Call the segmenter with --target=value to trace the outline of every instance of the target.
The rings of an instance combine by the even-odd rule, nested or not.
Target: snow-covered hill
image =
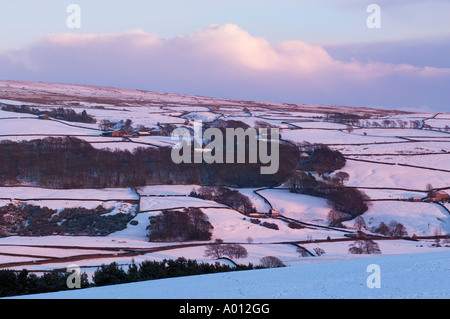
[[[384,298],[407,299],[411,298],[446,299],[450,298],[450,251],[445,252],[407,255],[397,255],[356,259],[271,269],[256,270],[173,278],[142,282],[67,291],[19,297],[23,298],[50,299],[127,299],[153,298],[158,299],[260,299],[265,300],[278,299],[353,298]],[[380,288],[371,286],[379,279],[373,279],[378,273],[368,265],[378,265]]]
[[[204,298],[283,298],[344,297],[348,298],[397,297],[448,297],[449,240],[441,235],[450,234],[450,204],[422,202],[429,186],[450,192],[450,114],[418,113],[357,107],[243,101],[82,85],[0,80],[0,105],[26,105],[43,111],[61,106],[79,112],[85,111],[98,120],[96,124],[76,123],[58,119],[41,120],[37,115],[0,110],[0,142],[4,143],[42,139],[48,137],[74,137],[85,141],[97,149],[119,149],[132,151],[139,147],[163,147],[175,144],[170,136],[111,137],[103,136],[99,124],[102,120],[115,121],[131,121],[133,126],[149,129],[164,125],[193,127],[193,120],[214,121],[241,121],[252,126],[262,125],[279,128],[283,139],[296,143],[321,143],[344,154],[347,163],[341,170],[349,174],[342,187],[355,187],[369,195],[369,208],[362,216],[367,226],[362,230],[370,235],[381,222],[388,224],[392,221],[402,223],[409,236],[420,236],[417,241],[382,237],[376,240],[382,255],[372,260],[365,256],[349,254],[348,247],[357,231],[354,220],[343,221],[344,228],[331,227],[328,216],[331,207],[327,199],[289,192],[287,184],[272,188],[237,190],[249,198],[258,212],[268,212],[272,208],[282,214],[281,218],[262,217],[259,222],[224,204],[188,196],[198,185],[149,185],[132,189],[52,189],[26,185],[10,185],[0,188],[0,206],[31,204],[56,210],[56,216],[65,208],[83,207],[92,210],[101,205],[112,210],[109,214],[133,213],[133,218],[124,229],[106,236],[52,235],[39,237],[10,235],[0,238],[0,268],[21,269],[38,272],[64,268],[70,263],[77,263],[90,277],[101,264],[116,262],[125,267],[134,261],[173,259],[183,257],[203,262],[216,262],[203,254],[209,241],[190,243],[148,242],[149,218],[165,210],[192,207],[198,208],[207,216],[213,227],[211,241],[219,238],[231,243],[239,243],[247,249],[248,256],[235,262],[259,264],[262,257],[274,255],[289,267],[281,269],[262,270],[159,280],[125,285],[51,294],[41,297],[76,298]],[[365,283],[368,262],[380,264],[382,273],[382,289],[368,289]],[[360,115],[357,122],[339,123],[330,119],[330,114]],[[325,254],[305,257],[298,253],[298,244],[312,252],[319,247]],[[291,221],[301,223],[304,227],[292,227]],[[276,228],[263,227],[264,220]],[[439,233],[440,238],[429,238]],[[333,178],[334,172],[325,177]]]

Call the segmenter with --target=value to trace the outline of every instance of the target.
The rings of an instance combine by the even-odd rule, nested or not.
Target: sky
[[[154,91],[262,101],[360,106],[440,112],[450,112],[450,1],[444,0],[325,0],[317,1],[309,0],[195,1],[177,0],[155,1],[133,0],[126,1],[84,0],[0,0],[0,79],[60,82],[132,88]],[[381,13],[376,18],[380,28],[369,28],[367,20],[373,21],[373,11],[366,10],[370,4],[376,4]],[[73,3],[81,10],[78,17],[66,9]],[[78,23],[79,28],[71,28],[68,20]]]

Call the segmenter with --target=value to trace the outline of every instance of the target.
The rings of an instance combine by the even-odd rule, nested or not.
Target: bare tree
[[[436,237],[435,239],[436,245],[439,245],[440,241],[440,236],[442,236],[442,230],[440,229],[435,228],[433,231],[434,236]]]
[[[388,236],[390,232],[390,228],[384,222],[380,222],[379,226],[375,230],[375,232],[379,233],[385,236]]]
[[[321,247],[317,247],[315,248],[314,249],[314,250],[317,256],[320,256],[325,253],[324,249],[320,248]]]
[[[366,224],[364,218],[361,216],[357,216],[354,221],[354,227],[358,230],[366,229]]]
[[[420,121],[416,120],[412,120],[414,121],[410,121],[410,128],[414,129],[418,129],[420,126]]]
[[[392,220],[389,225],[390,229],[390,235],[393,237],[407,237],[408,235],[406,229],[403,224],[396,222],[398,221]]]
[[[270,268],[285,267],[285,264],[278,258],[274,256],[265,256],[260,259],[260,265],[266,268]]]
[[[342,186],[344,183],[344,181],[348,181],[350,176],[347,172],[340,171],[335,174],[334,173],[333,180],[334,180],[338,181]]]
[[[235,258],[237,259],[242,258],[246,258],[248,255],[246,248],[238,244],[226,244],[222,246],[223,251],[223,255],[227,256],[230,258]]]
[[[214,243],[207,245],[209,246],[205,249],[204,256],[206,257],[218,259],[224,257],[235,258],[239,259],[240,258],[244,258],[248,256],[247,250],[242,246],[238,244],[224,244],[222,239],[216,239]]]
[[[338,224],[339,224],[346,219],[347,215],[342,213],[335,210],[330,210],[327,216],[327,220],[330,222],[330,226],[335,226]]]
[[[215,240],[215,242],[209,245],[208,246],[205,250],[204,256],[206,257],[218,259],[222,257],[222,253],[221,246],[223,244],[223,240],[218,238],[218,239]]]
[[[383,127],[387,128],[388,127],[392,124],[391,120],[386,119],[382,121]]]
[[[353,132],[354,129],[353,128],[351,125],[347,125],[346,127],[346,131],[349,133]]]
[[[354,254],[381,254],[381,250],[380,250],[378,245],[375,241],[368,239],[366,240],[357,240],[353,243],[349,245],[349,253]]]
[[[297,251],[301,257],[306,257],[308,256],[308,252],[303,247],[299,247],[298,246]]]

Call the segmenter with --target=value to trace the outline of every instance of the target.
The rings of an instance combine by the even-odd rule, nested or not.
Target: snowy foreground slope
[[[70,299],[138,299],[142,298],[171,299],[298,299],[321,298],[325,299],[338,298],[396,298],[408,298],[445,299],[450,298],[450,251],[445,252],[371,257],[365,257],[356,259],[288,267],[234,272],[165,279],[103,287],[26,296],[19,298]],[[374,264],[379,265],[381,288],[368,288],[367,279],[374,274],[368,270],[368,266]]]

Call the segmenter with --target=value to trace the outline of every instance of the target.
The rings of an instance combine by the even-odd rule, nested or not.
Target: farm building
[[[117,130],[105,132],[102,133],[102,136],[109,137],[129,137],[133,136],[133,134],[128,132],[123,129],[118,129],[120,130]]]
[[[265,218],[268,216],[264,213],[251,213],[250,212],[249,217],[260,218]]]
[[[434,202],[449,202],[450,200],[450,195],[447,193],[443,191],[441,191],[431,190],[428,195],[427,200],[427,201]]]
[[[119,135],[118,131],[110,131],[106,132],[103,132],[101,135],[105,137],[115,137],[119,136]]]
[[[150,135],[155,136],[163,136],[164,134],[164,130],[160,128],[154,128],[156,129],[152,129],[150,132]]]
[[[271,209],[270,212],[270,216],[273,217],[279,217],[280,215],[281,214],[277,211],[273,209]]]

